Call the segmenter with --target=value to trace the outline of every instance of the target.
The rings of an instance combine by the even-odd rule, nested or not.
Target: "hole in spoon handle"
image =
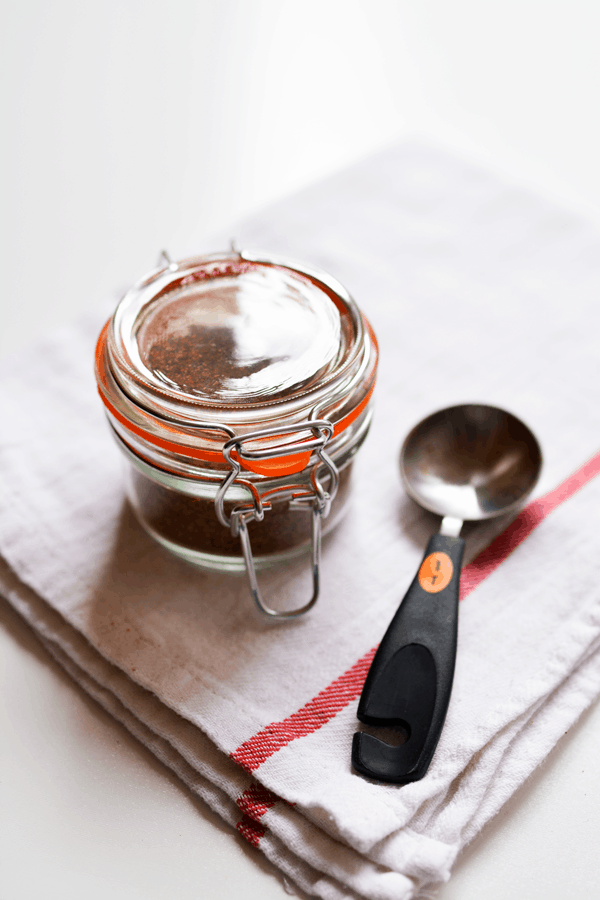
[[[400,725],[408,732],[408,739],[401,746],[391,746],[371,734],[356,733],[353,740],[352,763],[357,772],[372,779],[401,784],[418,780],[425,775],[441,734],[449,702],[455,666],[460,578],[464,542],[461,538],[437,534],[431,538],[418,571],[390,625],[372,662],[360,699],[357,716],[366,725],[387,727]]]

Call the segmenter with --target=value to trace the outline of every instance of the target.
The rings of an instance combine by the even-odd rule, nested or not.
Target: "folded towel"
[[[600,408],[595,349],[600,281],[600,236],[592,226],[471,165],[420,146],[401,146],[362,163],[254,217],[235,232],[241,246],[260,247],[320,265],[346,284],[370,319],[381,342],[381,361],[373,429],[355,462],[353,508],[323,546],[322,597],[310,615],[289,623],[265,622],[253,608],[244,579],[194,569],[163,551],[140,529],[124,499],[119,460],[95,392],[92,364],[94,342],[109,307],[58,333],[5,366],[0,382],[0,479],[0,589],[72,676],[304,892],[325,898],[406,899],[449,877],[454,858],[511,795],[600,691],[600,561],[595,547],[600,515]],[[416,570],[427,538],[440,523],[403,496],[397,473],[397,451],[409,427],[434,409],[469,400],[509,408],[532,427],[545,451],[545,467],[534,498],[517,518],[468,526],[455,682],[446,724],[428,774],[419,782],[402,787],[371,783],[351,771],[350,751],[357,701],[374,650]],[[308,564],[300,560],[261,576],[265,594],[283,607],[307,593]]]

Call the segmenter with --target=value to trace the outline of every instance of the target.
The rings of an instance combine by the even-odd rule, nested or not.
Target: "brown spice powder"
[[[161,537],[178,546],[203,553],[235,557],[241,557],[240,537],[233,537],[228,529],[218,521],[212,499],[194,497],[177,491],[157,483],[134,468],[132,472],[133,488],[137,500],[138,514],[146,525]],[[248,527],[253,553],[258,557],[292,550],[311,541],[311,516],[309,512],[290,511],[288,501],[273,502],[273,509],[266,511],[263,522],[251,522]],[[331,507],[329,518],[333,521],[345,504],[349,494],[352,463],[341,470],[338,490]],[[233,504],[226,505],[226,512],[230,512]]]

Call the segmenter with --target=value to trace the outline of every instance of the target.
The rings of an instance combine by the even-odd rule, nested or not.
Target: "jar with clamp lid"
[[[318,597],[321,536],[337,523],[348,500],[352,462],[369,429],[377,365],[377,344],[371,328],[345,289],[333,278],[318,269],[267,254],[236,251],[173,262],[164,254],[164,262],[129,290],[98,338],[95,377],[115,439],[126,459],[128,497],[143,527],[168,550],[198,566],[231,571],[247,571],[252,595],[261,611],[274,618],[289,618],[310,610]],[[278,612],[264,601],[258,583],[257,570],[309,551],[312,559],[313,597],[292,611]]]

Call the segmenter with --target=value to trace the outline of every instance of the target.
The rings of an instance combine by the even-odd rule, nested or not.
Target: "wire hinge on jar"
[[[304,422],[287,425],[280,425],[230,438],[223,446],[223,456],[232,469],[219,486],[215,501],[215,508],[218,519],[224,526],[229,527],[233,536],[239,536],[253,598],[259,609],[271,618],[288,619],[301,615],[311,609],[318,600],[322,521],[328,514],[339,484],[339,471],[324,449],[334,432],[333,425],[328,420],[312,419]],[[272,509],[272,501],[275,497],[281,501],[289,501],[289,510],[300,511],[312,510],[312,555],[313,593],[308,603],[294,610],[279,612],[265,605],[258,583],[247,524],[253,521],[262,522],[266,511]],[[257,461],[277,458],[309,451],[317,456],[310,472],[310,484],[284,485],[260,493],[255,484],[239,476],[242,469],[240,460]],[[312,431],[313,439],[302,439],[290,444],[250,450],[243,445],[260,439],[308,431]],[[234,482],[248,489],[253,501],[236,506],[227,516],[224,507],[225,493]],[[327,490],[323,485],[319,471],[324,465],[330,477]],[[231,455],[235,451],[238,459]]]

